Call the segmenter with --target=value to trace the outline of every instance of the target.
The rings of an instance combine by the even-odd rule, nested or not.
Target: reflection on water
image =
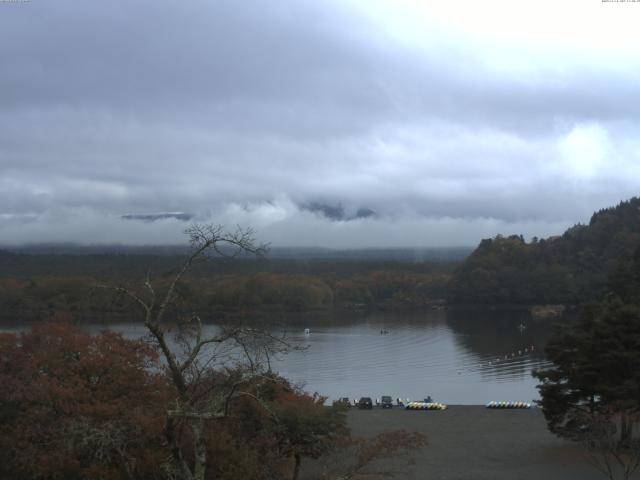
[[[550,331],[549,322],[533,322],[527,311],[507,310],[450,309],[445,311],[406,312],[330,313],[320,316],[304,315],[290,320],[285,328],[290,341],[308,347],[302,351],[295,351],[273,361],[273,368],[296,383],[303,383],[309,392],[316,391],[330,398],[391,395],[395,397],[421,399],[429,395],[435,400],[451,404],[479,404],[493,400],[528,401],[539,397],[530,371],[546,365],[543,354],[543,348]],[[138,337],[146,333],[141,325],[115,324],[110,327],[130,337]],[[91,325],[91,331],[103,330],[107,325]]]
[[[295,381],[305,382],[308,390],[317,391],[332,398],[389,395],[421,400],[429,395],[436,400],[453,404],[472,404],[485,403],[491,400],[531,400],[539,397],[530,371],[546,365],[543,355],[543,347],[549,331],[549,325],[532,323],[527,312],[509,311],[480,311],[476,310],[431,311],[420,313],[372,313],[359,320],[340,318],[310,326],[311,333],[305,336],[303,327],[293,331],[292,338],[309,346],[305,352],[293,352],[276,364],[281,374]],[[389,330],[389,334],[380,334],[383,329]]]

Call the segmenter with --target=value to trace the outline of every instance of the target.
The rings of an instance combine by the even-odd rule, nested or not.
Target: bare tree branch
[[[255,246],[254,230],[238,228],[230,233],[219,225],[202,225],[194,224],[186,230],[191,246],[191,251],[161,294],[155,289],[148,271],[143,285],[148,295],[148,301],[130,289],[121,286],[115,287],[102,286],[123,295],[141,307],[144,313],[144,324],[163,356],[170,377],[178,395],[174,408],[168,409],[164,432],[173,465],[172,474],[183,480],[204,480],[206,467],[206,438],[204,431],[206,422],[223,418],[228,415],[231,399],[243,396],[253,398],[273,417],[267,405],[255,394],[240,390],[243,385],[249,385],[249,380],[258,378],[261,352],[265,352],[270,371],[269,353],[286,351],[288,345],[284,338],[277,338],[267,332],[239,326],[225,329],[213,335],[204,336],[201,318],[195,313],[187,319],[178,320],[178,326],[185,329],[176,333],[176,339],[183,349],[179,356],[167,337],[171,329],[166,326],[167,313],[176,305],[178,286],[183,278],[196,262],[206,259],[212,252],[221,257],[234,258],[242,254],[264,255],[266,246]],[[230,385],[226,382],[220,383],[212,369],[218,357],[207,349],[209,345],[229,345],[228,349],[240,347],[244,353],[243,362],[249,363],[250,369],[247,378],[240,370],[239,379]],[[178,423],[183,421],[189,427],[193,436],[193,458],[190,463],[183,455]],[[209,355],[202,360],[205,350]],[[220,353],[216,346],[215,353]]]

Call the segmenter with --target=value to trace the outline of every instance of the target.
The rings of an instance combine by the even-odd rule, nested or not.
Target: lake
[[[291,380],[305,383],[307,390],[316,391],[331,398],[390,395],[394,398],[422,399],[429,395],[435,400],[450,404],[483,404],[492,400],[531,401],[539,397],[531,371],[548,365],[544,358],[543,349],[551,329],[549,322],[533,322],[528,312],[519,310],[475,310],[471,309],[391,313],[378,312],[358,315],[337,314],[323,321],[309,321],[306,326],[297,321],[298,328],[289,332],[290,338],[306,346],[306,350],[289,354],[277,363],[277,371]],[[303,332],[305,327],[311,331],[308,335]]]
[[[384,395],[415,400],[431,396],[434,400],[450,404],[482,404],[494,400],[530,402],[539,397],[531,371],[548,365],[544,357],[543,349],[551,329],[550,322],[533,320],[527,310],[497,309],[459,309],[389,312],[334,312],[288,315],[280,327],[274,329],[275,333],[285,331],[289,341],[305,348],[274,359],[273,368],[291,381],[302,384],[308,392],[317,392],[330,398],[368,396],[375,398]],[[123,332],[127,337],[134,338],[144,335],[145,329],[139,324],[116,323],[112,324],[91,324],[88,329],[95,332],[108,328]],[[3,331],[20,330],[22,326],[0,327]]]

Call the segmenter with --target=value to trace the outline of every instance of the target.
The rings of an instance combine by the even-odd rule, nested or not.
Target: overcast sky
[[[354,247],[472,245],[497,233],[551,236],[578,222],[587,222],[592,212],[640,193],[640,2],[615,3],[598,0],[523,1],[315,0],[104,1],[96,2],[30,0],[0,3],[0,244],[53,242],[158,244],[183,242],[184,217],[149,220],[149,215],[170,212],[192,215],[192,221],[254,226],[260,240],[276,245]],[[342,210],[342,215],[327,216],[318,205]]]

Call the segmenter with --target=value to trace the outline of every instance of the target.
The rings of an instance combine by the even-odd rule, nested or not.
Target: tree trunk
[[[174,464],[178,469],[179,474],[183,480],[193,480],[193,476],[182,454],[175,432],[175,425],[172,418],[167,417],[164,430],[165,435],[171,454],[172,459]]]
[[[629,419],[627,413],[622,413],[620,419],[620,446],[624,447],[628,446],[631,439],[632,431],[632,424]]]
[[[295,462],[292,480],[296,480],[298,479],[301,462],[301,456],[297,453],[295,453],[294,456]]]
[[[206,466],[206,452],[207,454],[206,442],[204,436],[204,420],[201,418],[192,419],[191,427],[194,437],[194,448],[195,452],[194,461],[194,480],[205,480]]]

